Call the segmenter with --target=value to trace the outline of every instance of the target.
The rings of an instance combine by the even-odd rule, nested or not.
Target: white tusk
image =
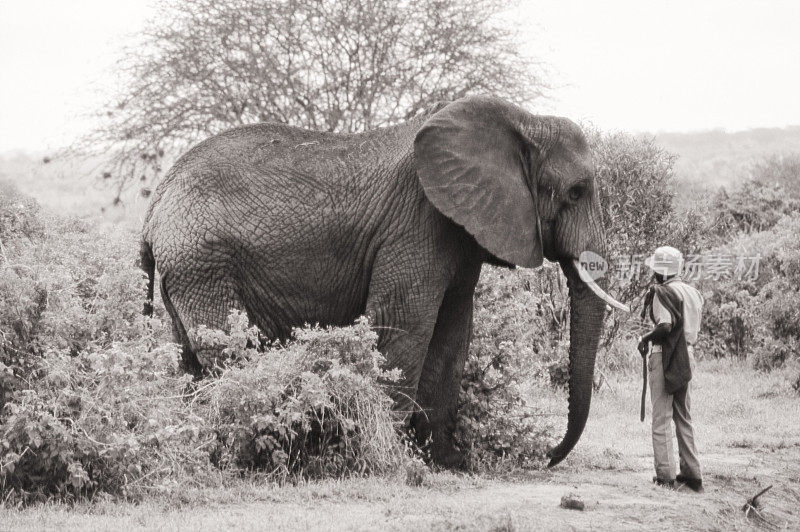
[[[573,264],[578,273],[580,278],[594,294],[609,305],[625,312],[630,312],[629,306],[617,301],[600,288],[589,273],[583,268],[577,260],[573,260]]]

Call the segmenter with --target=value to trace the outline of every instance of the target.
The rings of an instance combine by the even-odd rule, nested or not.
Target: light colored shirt
[[[676,278],[665,282],[679,297],[683,303],[683,325],[684,333],[687,344],[692,345],[696,343],[699,330],[700,330],[702,308],[704,300],[699,291],[681,280]],[[672,319],[670,313],[661,303],[657,296],[653,300],[653,315],[656,325],[663,323],[672,324]]]

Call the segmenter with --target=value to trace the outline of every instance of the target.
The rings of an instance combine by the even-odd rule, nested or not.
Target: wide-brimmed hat
[[[668,246],[663,246],[656,249],[652,256],[648,257],[644,262],[646,266],[654,272],[664,276],[673,276],[681,273],[684,261],[682,253],[676,248]]]

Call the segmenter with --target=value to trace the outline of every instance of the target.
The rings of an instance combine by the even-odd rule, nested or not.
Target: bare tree
[[[516,31],[499,23],[496,16],[508,7],[507,0],[161,0],[157,17],[148,24],[141,43],[130,49],[119,66],[126,82],[119,94],[102,113],[102,125],[79,144],[115,154],[104,176],[117,178],[121,186],[135,176],[143,180],[158,172],[165,150],[180,149],[201,138],[233,126],[264,121],[277,121],[318,130],[354,132],[403,121],[438,100],[450,100],[474,93],[496,93],[520,104],[540,96],[544,86],[534,61],[518,52]]]

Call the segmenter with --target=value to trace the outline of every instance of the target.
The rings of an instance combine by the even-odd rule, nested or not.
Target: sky
[[[535,103],[531,111],[561,115],[608,130],[646,132],[721,129],[733,131],[757,127],[783,127],[800,123],[800,0],[603,0],[521,0],[510,17],[520,24],[521,49],[545,63],[547,81],[552,87],[547,100]],[[101,107],[115,83],[112,65],[124,40],[137,33],[153,13],[152,0],[0,0],[0,152],[14,150],[45,151],[61,147],[92,125],[88,115]]]

